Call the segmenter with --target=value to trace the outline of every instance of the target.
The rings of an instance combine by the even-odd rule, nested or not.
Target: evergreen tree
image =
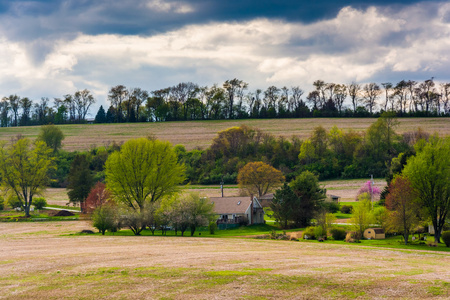
[[[284,183],[283,187],[275,192],[273,200],[270,206],[273,212],[273,215],[275,219],[284,229],[288,228],[289,223],[293,220],[295,205],[298,201],[298,198],[293,191],[290,186],[286,183]]]
[[[104,109],[102,105],[101,105],[96,115],[95,119],[95,123],[106,123],[107,121],[107,116]]]
[[[92,174],[89,168],[89,163],[86,155],[81,154],[77,155],[72,163],[68,178],[69,183],[67,187],[70,202],[79,203],[82,211],[84,211],[83,209],[85,200],[88,196],[91,190],[94,185],[94,179]]]
[[[298,200],[294,205],[294,212],[293,220],[297,228],[298,227],[308,226],[310,222],[314,215],[319,209],[322,203],[326,196],[325,195],[326,190],[322,189],[319,184],[318,177],[309,171],[304,171],[292,181],[290,185],[293,191],[296,195]]]
[[[116,111],[114,107],[112,106],[111,105],[108,109],[108,110],[106,114],[106,122],[109,123],[113,123],[115,120]]]

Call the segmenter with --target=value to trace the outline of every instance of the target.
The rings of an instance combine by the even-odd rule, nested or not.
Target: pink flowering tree
[[[359,190],[356,197],[356,201],[357,201],[360,194],[367,193],[369,196],[374,197],[379,196],[381,192],[380,188],[377,187],[371,184],[373,183],[370,180],[366,182]]]

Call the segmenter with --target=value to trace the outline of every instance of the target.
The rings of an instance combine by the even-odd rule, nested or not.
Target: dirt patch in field
[[[375,249],[319,243],[307,243],[250,239],[232,239],[178,237],[70,236],[60,236],[59,233],[72,233],[91,228],[87,222],[53,222],[34,224],[0,224],[0,286],[3,298],[41,299],[58,298],[104,298],[149,299],[169,298],[176,299],[228,299],[263,298],[273,299],[288,298],[294,299],[353,298],[392,298],[399,297],[409,299],[429,298],[444,299],[449,297],[450,257],[447,253],[397,251],[386,249]]]

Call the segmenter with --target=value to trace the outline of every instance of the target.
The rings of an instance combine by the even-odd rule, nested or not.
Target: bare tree
[[[408,88],[407,82],[405,80],[401,80],[403,81],[398,82],[394,88],[394,94],[397,100],[397,105],[399,108],[399,112],[401,113],[405,112],[407,97],[406,93]]]
[[[288,111],[290,110],[289,106],[289,102],[290,90],[285,86],[281,88],[281,98],[280,96],[278,107],[279,105],[279,111],[282,110]]]
[[[17,126],[19,125],[18,120],[19,111],[20,103],[20,97],[16,95],[11,95],[7,98],[9,101],[9,106],[13,113],[14,117],[14,124],[13,122],[12,126]]]
[[[423,111],[424,109],[426,113],[428,113],[432,107],[436,97],[435,88],[434,90],[435,84],[433,80],[435,78],[430,78],[432,79],[426,80],[420,84],[417,90],[419,92],[420,98],[420,103]]]
[[[247,89],[248,85],[248,84],[241,80],[235,78],[235,79],[225,81],[224,85],[223,83],[223,88],[225,89],[227,93],[228,103],[228,115],[229,119],[232,119],[234,114],[233,109],[234,103],[236,99],[235,98],[243,97],[243,91]]]
[[[335,105],[339,112],[340,114],[342,111],[343,104],[347,96],[347,86],[344,84],[336,84],[334,88],[335,93],[334,94],[334,101]]]
[[[1,127],[7,127],[9,124],[9,111],[10,109],[9,102],[8,98],[4,97],[0,102],[0,119]]]
[[[74,99],[72,95],[71,94],[67,94],[65,95],[64,96],[64,101],[63,99],[64,104],[68,110],[69,114],[69,119],[72,123],[73,122],[76,120],[76,107]]]
[[[392,89],[393,85],[392,83],[388,82],[384,83],[381,83],[385,91],[385,96],[384,111],[387,111],[387,107],[389,102],[390,96],[390,90]]]
[[[317,108],[323,108],[325,105],[327,99],[326,95],[326,91],[328,87],[328,85],[322,80],[316,80],[313,84],[316,89],[319,102],[320,103],[318,103],[320,107]]]
[[[199,89],[198,85],[191,82],[187,82],[185,83],[180,83],[177,85],[171,88],[172,101],[176,101],[177,102],[183,106],[184,115],[184,119],[187,119],[187,106],[188,100],[194,98],[198,92],[200,90]]]
[[[364,86],[364,96],[366,105],[371,115],[376,104],[376,100],[381,93],[381,90],[379,85],[375,83],[369,83]]]
[[[95,100],[93,96],[89,90],[85,89],[84,90],[80,90],[75,92],[73,99],[74,102],[76,106],[76,109],[78,113],[78,121],[81,122],[81,121],[85,120],[86,115],[89,110],[90,106],[95,103]]]
[[[407,83],[407,85],[409,93],[409,101],[410,99],[409,107],[409,111],[412,111],[414,106],[414,110],[417,111],[417,105],[416,96],[415,92],[417,83],[416,81],[408,80]]]
[[[439,86],[441,86],[441,98],[443,105],[443,110],[445,114],[449,114],[450,112],[450,83],[443,83]]]
[[[308,94],[307,98],[306,98],[308,102],[312,104],[312,110],[317,110],[318,108],[319,110],[318,105],[320,105],[321,99],[319,91],[315,90],[313,91],[312,91]]]
[[[20,105],[22,110],[22,114],[21,119],[20,121],[21,125],[26,125],[29,123],[30,119],[31,110],[32,106],[32,102],[29,98],[25,97],[20,99]]]
[[[276,104],[279,99],[279,95],[280,89],[274,86],[269,86],[264,93],[264,101],[266,105],[267,108],[271,108],[269,107],[275,108],[276,106]]]
[[[297,109],[302,103],[302,97],[304,93],[304,91],[298,86],[296,86],[291,88],[292,93],[291,94],[290,106],[293,111]]]
[[[348,85],[348,93],[351,99],[353,107],[353,110],[355,113],[358,106],[358,104],[360,97],[361,89],[361,85],[354,82],[352,82],[352,83]]]
[[[128,97],[128,92],[125,86],[123,85],[118,85],[111,88],[108,95],[108,99],[111,103],[111,104],[116,110],[116,122],[122,122],[123,115],[122,110],[122,102],[125,101]]]
[[[49,98],[45,97],[41,97],[41,99],[39,103],[35,103],[34,106],[35,113],[38,124],[45,124],[49,111],[49,105],[48,107],[49,102]]]
[[[134,109],[136,118],[136,120],[139,120],[140,116],[140,109],[143,103],[148,100],[149,94],[146,90],[142,90],[141,88],[134,88],[129,91],[130,95],[130,100],[132,105],[132,109]]]

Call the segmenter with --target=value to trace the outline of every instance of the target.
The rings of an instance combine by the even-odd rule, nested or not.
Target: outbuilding
[[[364,238],[369,239],[385,239],[385,234],[384,229],[380,228],[369,228],[364,231]]]

